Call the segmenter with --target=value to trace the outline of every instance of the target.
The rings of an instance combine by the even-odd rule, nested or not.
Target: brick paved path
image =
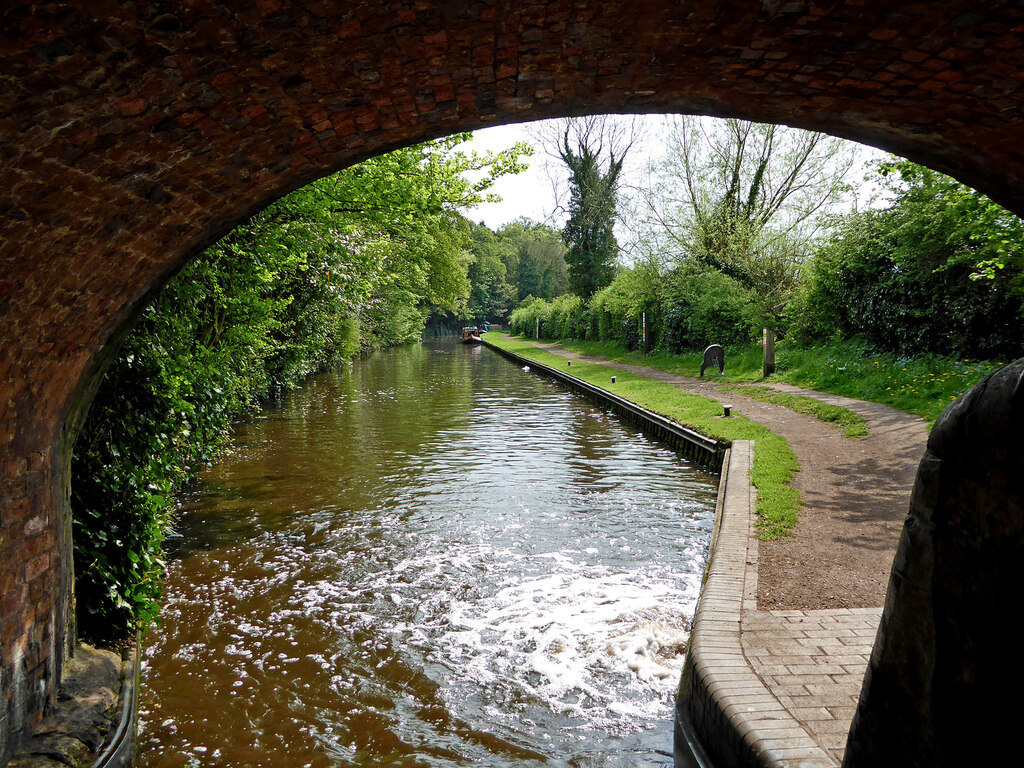
[[[756,608],[757,542],[754,526],[754,494],[748,479],[753,447],[749,441],[735,442],[723,472],[723,490],[706,582],[700,598],[690,640],[693,691],[690,695],[690,716],[706,749],[729,760],[729,764],[808,768],[840,765],[882,608],[799,611],[761,611]]]
[[[746,660],[767,689],[804,729],[812,739],[837,765],[841,763],[847,738],[881,613],[881,608],[808,611],[770,611],[744,610],[741,620],[741,646]]]

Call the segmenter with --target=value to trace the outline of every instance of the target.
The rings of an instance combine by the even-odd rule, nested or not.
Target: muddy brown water
[[[382,352],[320,377],[236,431],[228,454],[183,501],[171,552],[162,622],[145,640],[139,766],[154,768],[173,766],[666,766],[671,765],[671,708],[713,521],[716,479],[576,395],[519,368],[484,348],[438,342]]]

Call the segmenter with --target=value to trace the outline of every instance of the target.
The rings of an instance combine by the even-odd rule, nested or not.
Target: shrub
[[[642,343],[642,331],[637,321],[634,317],[626,316],[620,320],[619,339],[622,344],[629,350],[635,350],[639,349]]]
[[[568,339],[578,338],[576,330],[580,322],[584,307],[583,301],[580,297],[570,294],[565,294],[552,300],[550,307],[547,338]]]
[[[548,323],[551,311],[550,303],[540,298],[528,298],[510,314],[510,324],[513,334],[534,338],[539,320],[540,336],[548,338]]]
[[[888,166],[903,176],[894,204],[886,210],[871,210],[846,218],[808,264],[806,285],[793,311],[794,329],[803,341],[860,336],[879,349],[902,355],[928,353],[974,358],[1009,358],[1024,353],[1020,324],[1024,308],[1024,223],[979,194],[937,173],[904,161]]]
[[[756,304],[750,293],[733,279],[717,271],[686,265],[675,270],[669,279],[662,308],[662,322],[664,330],[664,346],[672,353],[703,349],[710,344],[736,345],[749,343],[756,335]]]

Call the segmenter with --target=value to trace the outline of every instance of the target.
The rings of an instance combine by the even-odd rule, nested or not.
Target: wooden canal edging
[[[552,378],[598,403],[612,409],[615,413],[647,434],[667,444],[683,456],[699,463],[715,471],[721,470],[727,444],[705,436],[656,413],[645,409],[621,397],[550,366],[521,356],[490,343],[483,336],[483,344],[513,361]]]

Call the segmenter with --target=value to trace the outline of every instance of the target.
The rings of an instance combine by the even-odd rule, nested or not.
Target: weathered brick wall
[[[40,713],[58,675],[66,629],[70,562],[67,546],[66,453],[58,443],[107,342],[127,323],[145,297],[194,254],[249,213],[317,176],[402,144],[479,126],[566,114],[681,111],[744,116],[821,129],[889,148],[952,173],[1021,212],[1024,208],[1024,13],[1019,2],[977,1],[639,0],[633,2],[490,0],[284,0],[46,1],[9,0],[0,7],[0,582],[3,587],[0,759],[10,738]]]
[[[55,485],[48,476],[49,464],[24,473],[25,490],[5,511],[4,522],[5,538],[0,553],[3,561],[20,567],[5,569],[0,578],[3,593],[2,660],[3,689],[9,710],[0,715],[0,728],[10,729],[28,716],[33,723],[39,719],[52,691],[47,687],[49,666],[55,650],[58,606],[55,599],[62,595],[58,580],[60,576],[58,565],[62,556],[58,539],[60,505],[52,497]]]

